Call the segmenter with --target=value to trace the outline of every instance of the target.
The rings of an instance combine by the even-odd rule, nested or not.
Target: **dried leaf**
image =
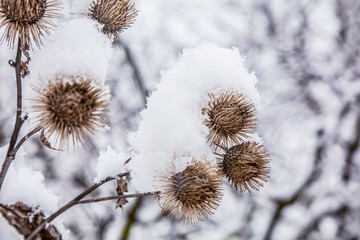
[[[22,78],[27,77],[25,76],[29,75],[30,71],[29,70],[26,61],[25,64],[22,60],[20,63],[20,73]]]
[[[21,49],[23,54],[26,58],[25,64],[28,64],[29,63],[31,59],[30,57],[29,50],[30,48],[28,44],[23,44],[22,46],[21,44]]]
[[[123,177],[119,179],[117,179],[117,186],[116,191],[118,196],[120,196],[124,194],[126,192],[128,192],[128,182],[126,178],[127,177]],[[120,207],[122,210],[123,205],[127,204],[128,202],[129,201],[125,198],[121,198],[123,199],[118,199],[116,205],[115,209],[116,208]]]
[[[44,214],[40,211],[36,209],[30,207],[21,202],[18,202],[9,206],[0,204],[0,211],[3,216],[19,233],[25,237],[29,235],[43,222],[44,218]],[[46,229],[41,230],[34,240],[60,240],[62,239],[61,235],[58,231],[53,225],[49,225]]]

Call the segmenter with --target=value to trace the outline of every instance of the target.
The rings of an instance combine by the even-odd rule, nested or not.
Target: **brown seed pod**
[[[98,128],[103,128],[107,121],[107,108],[109,104],[109,93],[96,84],[91,77],[78,75],[57,75],[53,81],[49,81],[47,86],[43,89],[35,89],[39,95],[39,99],[32,99],[35,103],[32,107],[33,111],[37,114],[37,120],[39,125],[44,128],[45,135],[48,139],[51,135],[55,134],[55,141],[61,146],[69,142],[71,137],[73,145],[79,142],[83,144],[89,141],[89,133],[94,135]]]
[[[256,125],[256,119],[255,117],[256,113],[255,106],[243,95],[239,93],[226,91],[227,92],[222,92],[216,96],[210,92],[209,95],[210,99],[207,107],[203,110],[207,115],[205,123],[209,130],[208,140],[214,146],[223,145],[228,146],[234,143],[239,145],[243,139],[248,136],[248,134],[252,133]]]
[[[57,26],[48,19],[62,16],[56,12],[61,9],[61,1],[57,0],[0,0],[0,27],[5,26],[5,30],[1,38],[1,43],[5,40],[11,48],[13,48],[16,40],[20,38],[22,46],[31,46],[33,40],[39,48],[42,43],[41,37],[50,33],[50,29]]]
[[[178,172],[171,172],[167,177],[161,177],[161,182],[163,183],[159,200],[160,204],[163,208],[163,212],[167,213],[171,216],[178,215],[178,220],[187,224],[191,224],[203,221],[218,207],[222,197],[222,178],[217,168],[211,166],[206,162],[193,160],[191,164],[186,167],[185,170]]]
[[[135,4],[130,0],[94,0],[90,7],[90,14],[91,18],[97,21],[103,25],[102,32],[109,37],[113,36],[116,40],[118,34],[124,30],[130,27],[134,22],[135,18],[137,15],[137,11],[135,8]]]
[[[241,144],[233,146],[227,150],[220,161],[219,165],[225,176],[231,184],[236,190],[245,191],[251,192],[251,189],[258,190],[269,177],[270,169],[270,162],[269,155],[266,149],[261,145],[255,142],[246,142]]]

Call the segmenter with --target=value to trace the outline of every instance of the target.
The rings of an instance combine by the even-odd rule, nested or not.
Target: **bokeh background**
[[[59,207],[93,184],[94,170],[99,153],[109,145],[120,151],[127,148],[127,134],[136,129],[140,120],[140,111],[145,108],[146,98],[154,89],[155,84],[161,79],[161,72],[175,65],[183,49],[195,47],[203,42],[211,42],[223,47],[239,49],[241,55],[246,56],[246,67],[256,74],[263,107],[260,112],[258,131],[271,155],[271,177],[259,192],[247,193],[237,192],[226,185],[226,193],[218,210],[204,222],[194,225],[185,225],[161,214],[161,209],[152,197],[134,199],[122,209],[115,209],[115,202],[105,202],[76,206],[55,220],[55,225],[67,230],[63,233],[65,239],[129,239],[133,240],[150,239],[210,239],[219,240],[242,239],[324,239],[360,239],[360,63],[360,0],[302,0],[298,1],[276,0],[135,0],[138,16],[134,26],[120,34],[119,40],[113,43],[113,55],[108,67],[107,82],[112,92],[110,129],[85,149],[62,153],[43,148],[36,136],[24,145],[27,164],[44,175],[44,184],[57,195]],[[0,52],[0,147],[7,143],[12,131],[15,108],[15,79],[7,61],[15,55],[15,51],[1,45]],[[20,238],[0,217],[0,239]],[[115,195],[116,183],[108,183],[91,195],[95,197]],[[67,0],[66,5],[71,6],[73,0]]]

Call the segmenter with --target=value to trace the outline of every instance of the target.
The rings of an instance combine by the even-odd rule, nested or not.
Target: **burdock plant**
[[[113,36],[116,40],[118,34],[124,30],[130,27],[134,22],[135,18],[137,15],[137,11],[135,8],[135,4],[130,0],[94,0],[90,7],[90,16],[101,24],[102,24],[102,32],[109,37]]]
[[[11,48],[13,48],[16,40],[19,38],[22,46],[31,46],[32,40],[39,48],[42,43],[41,37],[50,33],[49,29],[55,27],[55,24],[50,21],[51,18],[61,16],[56,12],[60,9],[61,3],[59,0],[0,0],[0,28],[5,26],[5,30],[1,38],[1,42],[6,41]]]
[[[109,104],[109,92],[105,90],[89,76],[77,75],[57,75],[42,89],[37,89],[38,98],[32,99],[35,103],[32,108],[37,114],[38,125],[44,129],[45,135],[49,139],[54,133],[56,141],[62,146],[72,140],[73,146],[77,143],[85,143],[89,141],[89,134],[95,134],[98,128],[103,128],[107,121],[107,107]]]
[[[255,117],[256,113],[255,106],[241,93],[229,91],[223,91],[216,95],[209,92],[209,98],[208,105],[204,110],[206,117],[205,124],[209,130],[208,141],[213,145],[217,146],[222,144],[228,146],[234,143],[239,145],[249,134],[253,133],[256,125],[256,119]]]
[[[17,42],[17,50],[15,60],[9,60],[10,66],[14,68],[16,80],[16,116],[13,131],[9,140],[8,149],[0,171],[0,191],[3,184],[9,168],[16,157],[17,152],[29,138],[40,132],[40,140],[46,146],[54,150],[48,140],[54,140],[60,147],[70,143],[74,145],[87,143],[90,139],[90,135],[94,135],[108,123],[108,109],[110,97],[109,91],[95,79],[87,74],[79,75],[54,74],[54,77],[39,85],[33,86],[38,95],[31,99],[33,103],[29,110],[34,112],[34,116],[23,112],[22,78],[29,74],[28,65],[30,58],[27,52],[34,42],[39,48],[43,43],[41,38],[50,33],[50,29],[56,25],[50,20],[61,15],[57,12],[61,7],[61,0],[0,0],[0,28],[4,28],[0,41],[6,42],[11,49]],[[61,239],[60,232],[54,231],[44,231],[52,220],[75,205],[103,201],[111,199],[119,200],[117,205],[122,206],[127,203],[126,198],[160,194],[157,192],[150,192],[131,194],[123,194],[128,191],[121,185],[117,190],[117,195],[103,198],[81,200],[86,196],[105,183],[120,178],[130,176],[129,171],[115,176],[109,176],[85,190],[79,195],[46,218],[39,210],[35,213],[24,203],[9,205],[0,204],[0,212],[10,225],[14,226],[18,232],[28,240],[35,239]],[[115,37],[120,32],[131,25],[137,13],[131,1],[107,0],[98,0],[90,6],[93,18],[103,24],[102,30],[106,35]],[[22,126],[29,117],[34,117],[35,128],[19,139]],[[26,62],[22,61],[23,54],[27,57]],[[40,76],[33,75],[30,80]],[[67,68],[62,71],[69,72]],[[91,52],[91,48],[85,50]]]
[[[209,93],[209,99],[203,111],[209,132],[206,137],[200,127],[201,137],[194,139],[206,147],[199,152],[195,149],[190,150],[196,155],[208,153],[215,148],[220,147],[225,151],[218,165],[205,157],[199,158],[193,157],[173,160],[173,167],[160,177],[159,191],[128,194],[128,181],[132,172],[109,173],[114,164],[105,165],[106,171],[104,178],[87,189],[47,217],[42,214],[37,214],[39,221],[32,221],[34,217],[33,209],[26,206],[26,203],[7,205],[0,204],[0,212],[27,240],[38,239],[52,220],[75,205],[112,200],[117,200],[116,206],[121,208],[128,203],[127,198],[156,195],[163,212],[187,224],[202,222],[218,208],[223,196],[223,176],[225,176],[237,190],[246,191],[257,190],[269,176],[269,156],[265,148],[254,142],[244,142],[253,134],[256,123],[256,112],[254,104],[243,94],[235,91],[223,91],[218,94]],[[79,144],[86,145],[90,140],[90,135],[95,135],[108,124],[109,91],[98,81],[81,69],[66,69],[60,70],[44,82],[33,87],[36,93],[28,110],[33,114],[23,113],[22,102],[22,79],[29,73],[28,68],[29,56],[26,62],[22,62],[22,54],[26,54],[29,47],[34,43],[39,47],[42,43],[42,38],[55,25],[50,19],[59,16],[60,0],[0,0],[0,26],[5,28],[1,40],[13,48],[17,40],[17,51],[15,60],[9,60],[10,64],[15,70],[17,93],[17,105],[15,122],[5,159],[0,170],[0,191],[8,170],[22,144],[35,134],[41,132],[40,139],[45,146],[53,149],[51,142],[60,147]],[[132,0],[93,0],[89,7],[90,17],[101,24],[101,31],[107,36],[116,40],[120,32],[131,26],[138,13]],[[181,140],[181,144],[173,144],[175,149],[165,150],[166,146],[158,148],[150,148],[155,154],[145,154],[146,156],[166,156],[162,159],[155,157],[153,159],[170,163],[172,159],[167,157],[173,152],[187,152],[188,142]],[[85,197],[105,183],[117,179],[116,195],[90,199]],[[29,116],[36,126],[19,140],[18,139],[23,124]],[[14,209],[27,212],[14,220],[12,213]],[[46,239],[61,239],[59,231],[52,234],[48,231],[51,236]],[[125,160],[120,158],[122,166],[129,162],[141,159],[136,157]],[[171,124],[175,130],[171,133],[177,133],[183,130],[181,127],[176,130],[177,124]],[[77,75],[61,74],[70,72],[83,73]],[[92,53],[91,49],[86,46],[83,50]],[[144,142],[148,143],[150,138],[144,137]],[[152,128],[155,121],[148,121]],[[142,169],[149,170],[141,162]],[[32,74],[30,80],[38,78]],[[185,134],[187,140],[193,136]],[[146,174],[151,178],[153,174]]]
[[[225,176],[231,184],[236,190],[245,191],[251,192],[252,189],[257,190],[262,186],[264,181],[265,183],[269,177],[270,169],[270,163],[269,154],[267,150],[261,145],[255,142],[245,142],[238,145],[236,145],[228,149],[226,149],[226,153],[221,157],[219,164],[220,168]]]
[[[185,223],[196,223],[205,219],[218,207],[222,197],[222,179],[217,168],[210,166],[208,162],[204,159],[200,161],[193,159],[192,163],[183,170],[177,172],[171,171],[168,176],[161,176],[161,182],[163,183],[160,196],[160,205],[163,206],[163,212],[167,213],[171,216],[177,215],[179,221],[183,221]]]

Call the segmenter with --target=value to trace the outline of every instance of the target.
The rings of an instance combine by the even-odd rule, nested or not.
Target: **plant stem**
[[[86,200],[78,201],[74,204],[85,204],[98,202],[112,200],[127,198],[144,197],[142,196],[152,195],[156,195],[160,194],[160,191],[155,191],[157,192],[149,192],[133,194],[122,195],[118,196],[114,196],[99,198],[92,199]]]
[[[22,114],[22,93],[21,76],[20,71],[21,73],[21,59],[22,55],[21,46],[21,41],[19,37],[18,41],[17,52],[15,62],[15,73],[16,77],[17,95],[17,101],[16,120],[13,132],[10,140],[8,149],[5,160],[2,166],[0,173],[0,191],[7,171],[11,163],[15,158],[15,154],[13,154],[13,150],[15,146],[21,127],[24,121],[21,116]]]
[[[43,128],[39,126],[37,127],[24,136],[16,145],[13,150],[12,149],[11,155],[15,156],[17,152],[23,143],[33,135],[38,132]]]
[[[28,240],[32,240],[43,228],[44,230],[45,225],[49,223],[57,217],[75,205],[78,204],[79,201],[92,192],[105,183],[115,179],[118,177],[120,178],[129,175],[129,172],[118,175],[117,177],[109,177],[99,183],[94,184],[94,185],[87,189],[72,200],[59,209],[54,213],[47,218],[25,239]]]

